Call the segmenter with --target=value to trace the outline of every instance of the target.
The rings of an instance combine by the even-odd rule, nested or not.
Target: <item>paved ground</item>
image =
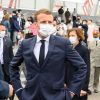
[[[90,95],[88,100],[100,100],[100,92],[98,93],[94,93],[91,95]]]

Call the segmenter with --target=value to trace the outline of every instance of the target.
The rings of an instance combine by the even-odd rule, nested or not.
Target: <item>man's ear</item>
[[[36,21],[35,23],[34,21],[34,23],[36,27],[38,26]]]
[[[37,28],[39,28],[39,24],[36,22],[33,23],[35,24]]]

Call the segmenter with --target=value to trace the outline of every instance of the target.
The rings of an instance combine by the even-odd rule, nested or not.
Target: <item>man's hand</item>
[[[86,91],[82,90],[81,89],[80,96],[84,96],[88,93]]]
[[[75,94],[74,93],[70,91],[71,98],[73,98]]]
[[[13,94],[13,89],[12,85],[9,85],[9,96],[10,98]]]

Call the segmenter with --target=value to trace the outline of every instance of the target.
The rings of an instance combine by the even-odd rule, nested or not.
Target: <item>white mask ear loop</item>
[[[1,31],[0,33],[0,37],[3,38],[4,37],[6,32],[5,31]]]

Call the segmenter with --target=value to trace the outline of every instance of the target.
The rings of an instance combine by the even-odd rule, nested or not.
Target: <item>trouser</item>
[[[99,82],[100,71],[100,67],[94,67],[94,81],[93,88],[94,90],[98,90]]]
[[[12,41],[13,42],[14,31],[12,29],[10,33],[10,38]]]
[[[7,81],[5,82],[10,83],[10,77],[6,72],[4,68],[4,65],[2,63],[2,70],[4,77],[4,81]]]
[[[94,76],[94,59],[91,59],[93,57],[90,56],[90,63],[91,61],[90,68],[90,75],[89,88],[91,90],[93,90]]]
[[[59,16],[61,19],[61,21],[65,19],[64,18],[63,14],[59,14]]]
[[[73,22],[76,21],[76,16],[73,16],[72,18]]]
[[[10,33],[10,37],[12,41],[12,42],[14,46],[16,42],[17,44],[17,38],[18,32],[17,31],[13,31],[13,29]]]
[[[27,74],[26,67],[25,68],[25,63],[23,62],[20,67],[20,75],[22,70],[26,78]]]
[[[70,22],[69,17],[66,17],[66,25]]]

